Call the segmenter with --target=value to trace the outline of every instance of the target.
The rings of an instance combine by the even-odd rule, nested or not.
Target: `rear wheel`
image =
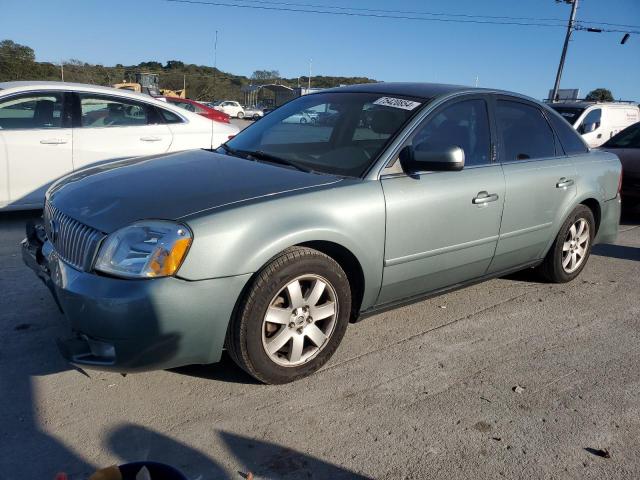
[[[591,251],[592,244],[595,233],[595,223],[592,211],[584,205],[579,205],[569,216],[562,226],[552,246],[540,267],[540,272],[547,280],[557,283],[562,283],[570,281],[577,277],[585,266]]]
[[[347,277],[338,263],[330,257],[318,251],[303,247],[291,247],[276,257],[255,276],[230,325],[227,340],[227,347],[232,358],[245,370],[260,381],[267,383],[286,383],[310,375],[327,362],[337,348],[347,328],[351,307],[351,292]]]

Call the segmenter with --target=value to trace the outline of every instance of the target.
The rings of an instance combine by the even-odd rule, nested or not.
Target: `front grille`
[[[47,237],[52,244],[58,255],[66,262],[75,268],[83,271],[87,271],[91,269],[93,260],[98,246],[104,235],[100,232],[73,219],[59,210],[49,202],[46,202],[44,212],[44,226]]]

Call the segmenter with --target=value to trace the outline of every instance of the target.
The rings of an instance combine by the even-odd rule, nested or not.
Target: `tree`
[[[35,52],[30,47],[18,44],[10,40],[0,41],[0,81],[5,80],[22,80],[31,77],[34,72]]]
[[[607,102],[614,101],[614,98],[610,90],[603,88],[598,88],[588,93],[585,99],[589,101],[596,101]]]
[[[266,83],[274,81],[280,77],[280,74],[278,70],[257,70],[252,73],[251,79],[257,83]]]
[[[182,61],[174,60],[168,60],[164,68],[169,70],[174,69],[184,69],[185,65]]]

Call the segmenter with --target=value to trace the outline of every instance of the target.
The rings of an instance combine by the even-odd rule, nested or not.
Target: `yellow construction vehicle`
[[[162,96],[182,98],[186,98],[186,89],[174,90],[159,88],[159,78],[158,74],[146,73],[135,73],[135,82],[123,82],[112,85],[114,88],[131,90],[140,93],[144,93],[153,96]]]

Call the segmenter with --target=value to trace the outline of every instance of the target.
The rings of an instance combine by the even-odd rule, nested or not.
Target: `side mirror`
[[[580,133],[585,134],[590,133],[594,131],[599,127],[599,123],[588,123],[582,125],[580,131],[581,129]]]
[[[425,171],[459,171],[464,168],[465,158],[464,151],[458,146],[452,146],[435,150],[417,150],[412,146],[408,145],[401,150],[399,157],[402,168],[408,173],[413,173]]]

